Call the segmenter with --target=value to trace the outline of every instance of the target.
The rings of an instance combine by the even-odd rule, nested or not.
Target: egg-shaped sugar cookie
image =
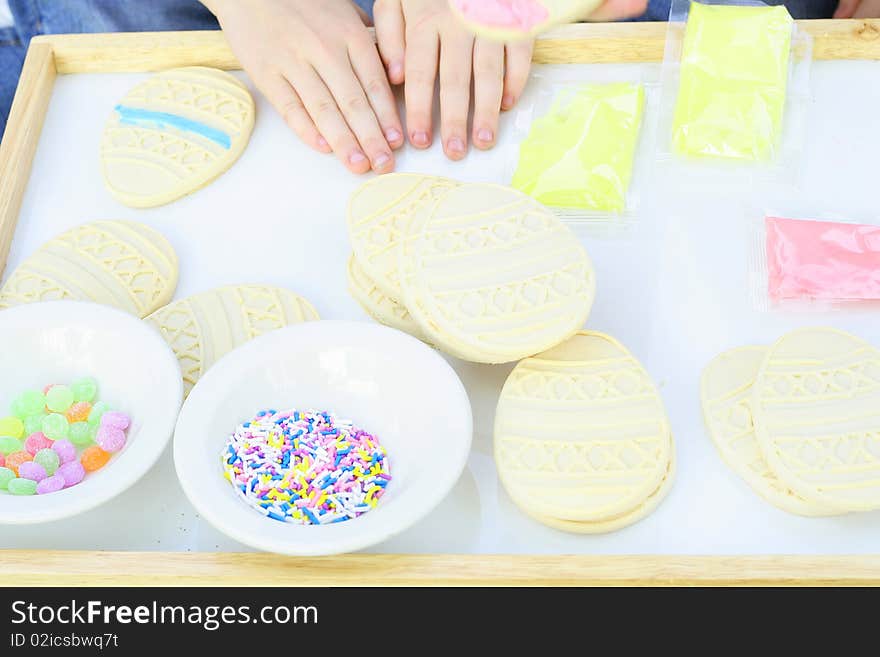
[[[365,311],[377,321],[385,325],[403,331],[421,339],[421,331],[406,309],[399,302],[383,293],[361,268],[353,254],[348,260],[348,287],[352,296]]]
[[[725,463],[759,495],[782,510],[803,516],[818,516],[833,515],[836,511],[832,508],[808,501],[781,483],[766,461],[757,440],[752,410],[754,385],[758,372],[768,353],[768,347],[749,346],[730,350],[721,354],[708,364],[702,373],[701,398],[705,421],[712,439]]]
[[[558,25],[586,18],[601,4],[603,0],[448,0],[453,12],[471,32],[486,38],[503,42],[530,39]]]
[[[524,513],[540,523],[557,530],[577,534],[597,534],[614,532],[636,523],[645,518],[655,511],[666,497],[673,487],[676,468],[676,461],[674,453],[665,475],[659,486],[646,500],[633,510],[621,514],[613,518],[597,521],[579,522],[532,514],[528,509],[522,509]]]
[[[115,307],[139,316],[144,317],[166,304],[173,296],[178,281],[178,264],[175,252],[164,236],[148,226],[131,221],[98,221],[78,226],[59,235],[42,246],[15,269],[0,290],[0,309],[31,302],[62,300],[89,301]]]
[[[350,197],[347,213],[347,224],[354,254],[364,272],[384,294],[395,299],[402,299],[397,269],[401,242],[412,222],[421,222],[430,211],[436,199],[459,183],[448,179],[423,175],[402,173],[379,176],[361,185]]]
[[[258,285],[243,285],[217,288],[176,301],[160,309],[146,319],[157,328],[178,357],[184,382],[185,394],[189,393],[200,377],[218,360],[228,352],[255,337],[292,324],[319,319],[318,313],[308,301],[291,291],[278,287]]]
[[[254,125],[255,109],[254,101],[244,84],[227,72],[205,67],[187,67],[165,71],[151,76],[130,90],[114,108],[105,127],[100,148],[101,167],[106,186],[114,197],[124,204],[133,207],[153,207],[167,203],[200,189],[229,168],[238,158],[246,147]]]
[[[809,328],[794,331],[782,337],[771,348],[757,375],[753,391],[753,410],[758,442],[769,466],[784,485],[810,502],[845,511],[862,511],[880,508],[880,351],[866,341],[841,331],[827,328]]]
[[[579,240],[557,217],[532,198],[508,187],[484,184],[465,184],[455,187],[437,199],[429,216],[423,221],[410,224],[400,252],[401,299],[429,341],[454,356],[473,362],[504,363],[530,356],[563,342],[584,326],[595,296],[595,279],[592,264]]]
[[[639,362],[616,340],[601,333],[581,331],[561,345],[517,364],[502,389],[496,413],[494,436],[494,453],[500,480],[513,501],[531,515],[578,522],[604,522],[634,512],[660,488],[674,454],[667,415],[655,385]]]

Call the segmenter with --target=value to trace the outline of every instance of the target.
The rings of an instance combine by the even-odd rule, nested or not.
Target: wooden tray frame
[[[824,556],[756,556],[740,557],[647,555],[637,556],[553,555],[377,555],[359,554],[320,558],[290,558],[267,554],[0,550],[0,569],[4,574],[2,585],[28,586],[91,585],[125,586],[140,585],[306,586],[381,585],[629,585],[880,585],[880,555]],[[56,75],[101,72],[144,72],[195,64],[231,70],[241,68],[221,32],[144,33],[39,36],[30,45],[0,151],[0,274],[5,266]],[[548,33],[537,42],[533,59],[539,63],[631,63],[663,61],[666,27],[663,23],[577,24]],[[880,60],[880,20],[801,21],[799,25],[814,37],[814,59]]]

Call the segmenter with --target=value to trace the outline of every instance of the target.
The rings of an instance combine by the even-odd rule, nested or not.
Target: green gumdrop
[[[26,414],[21,403],[20,398],[14,398],[10,405],[10,414],[20,419],[25,420]]]
[[[93,401],[97,393],[97,382],[92,377],[84,377],[71,384],[71,388],[76,402],[80,402],[84,401],[89,402]]]
[[[42,432],[47,437],[53,440],[58,440],[67,438],[69,431],[69,423],[66,417],[56,413],[47,415],[43,420],[42,425]]]
[[[21,495],[23,496],[32,495],[36,494],[37,482],[29,479],[19,478],[14,478],[7,483],[7,488],[10,493],[14,495]]]
[[[95,427],[87,422],[77,422],[70,425],[69,430],[69,440],[75,445],[81,447],[85,446],[92,442],[96,433],[96,427]]]
[[[0,436],[0,454],[7,455],[17,451],[22,451],[24,447],[23,443],[20,439],[9,436]]]
[[[0,418],[0,436],[10,436],[16,438],[22,438],[24,435],[24,427],[22,422],[18,417],[10,416],[8,417]]]
[[[48,476],[53,475],[60,465],[60,459],[58,453],[49,448],[45,448],[38,451],[34,456],[33,460],[44,468]]]
[[[43,413],[29,416],[24,421],[25,435],[29,436],[34,433],[42,431],[42,423],[47,414]]]
[[[110,410],[109,406],[106,402],[98,401],[93,406],[87,421],[93,425],[98,425],[103,414],[109,410]]]
[[[68,386],[62,385],[55,385],[50,388],[46,394],[46,405],[49,410],[58,413],[63,413],[68,410],[73,403],[74,399],[74,394]]]
[[[16,478],[15,472],[8,468],[4,467],[0,467],[0,490],[6,490],[9,482]]]
[[[41,414],[45,412],[46,398],[43,393],[35,390],[28,390],[19,395],[13,403],[18,408],[22,414],[17,416],[23,419],[30,416]]]

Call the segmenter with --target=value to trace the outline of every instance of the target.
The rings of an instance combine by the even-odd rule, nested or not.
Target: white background
[[[880,316],[866,312],[803,315],[755,312],[750,298],[748,260],[754,225],[766,209],[803,216],[832,214],[861,221],[878,221],[880,62],[815,63],[802,189],[761,190],[735,181],[712,192],[673,178],[653,161],[650,113],[640,157],[640,210],[633,230],[608,236],[578,230],[597,267],[598,297],[588,327],[612,333],[631,349],[657,381],[671,417],[679,457],[678,477],[671,495],[651,517],[629,528],[606,536],[573,536],[543,527],[519,513],[498,485],[491,453],[493,415],[498,393],[511,367],[454,363],[470,394],[475,418],[474,448],[466,473],[447,500],[421,524],[374,549],[383,552],[646,553],[716,554],[880,552],[880,512],[827,519],[807,519],[785,514],[761,500],[721,462],[703,427],[698,390],[700,369],[717,353],[733,346],[770,342],[790,328],[825,323],[849,330],[880,345]],[[118,218],[142,221],[160,229],[176,247],[182,266],[177,298],[223,284],[257,282],[285,285],[310,299],[324,318],[368,319],[346,293],[345,263],[350,249],[344,225],[345,199],[361,180],[345,172],[335,159],[306,150],[259,97],[256,131],[241,160],[210,187],[168,206],[150,210],[133,210],[114,202],[102,185],[97,154],[102,127],[111,107],[142,75],[78,75],[58,78],[11,251],[8,272],[54,234],[85,221]],[[176,483],[169,451],[144,479],[116,500],[77,518],[40,527],[0,527],[0,548],[243,550],[199,519]],[[510,114],[504,120],[501,145],[491,153],[474,152],[462,164],[447,163],[438,146],[425,154],[406,149],[399,157],[399,170],[445,175],[464,180],[506,182],[513,150]],[[656,77],[659,66],[564,67],[564,78]]]

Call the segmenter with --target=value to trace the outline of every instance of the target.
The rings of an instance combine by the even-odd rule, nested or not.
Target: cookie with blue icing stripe
[[[121,202],[132,207],[153,207],[167,203],[200,189],[228,169],[239,157],[248,143],[254,125],[255,111],[253,98],[241,82],[226,72],[203,67],[188,67],[166,71],[152,76],[134,87],[114,108],[105,128],[101,145],[101,169],[107,188]]]

